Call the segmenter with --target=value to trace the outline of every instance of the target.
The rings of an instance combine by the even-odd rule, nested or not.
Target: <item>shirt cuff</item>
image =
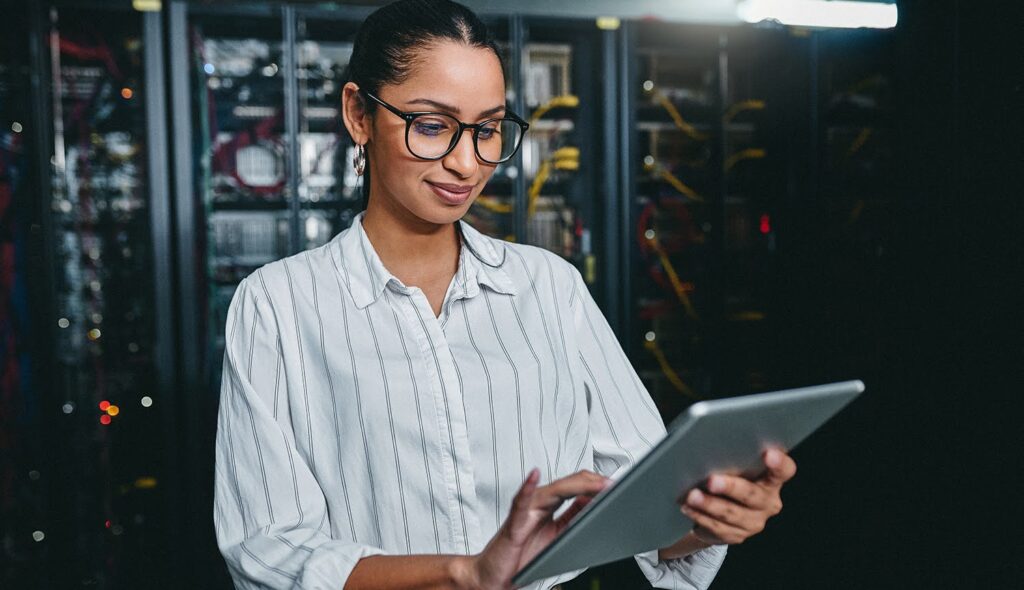
[[[635,558],[642,571],[654,588],[694,590],[706,590],[714,579],[724,560],[727,550],[727,545],[715,545],[681,558],[659,562],[657,549],[636,555]]]
[[[301,574],[294,587],[306,590],[337,590],[344,587],[356,564],[362,558],[386,553],[382,550],[375,547],[334,540],[322,544],[315,548],[304,566]]]

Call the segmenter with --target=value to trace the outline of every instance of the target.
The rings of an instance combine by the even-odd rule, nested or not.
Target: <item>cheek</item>
[[[397,134],[378,135],[371,165],[374,169],[374,177],[383,185],[404,185],[414,180],[422,171],[422,162],[414,158],[409,154],[404,142],[404,136]]]
[[[497,166],[487,165],[480,163],[480,170],[482,177],[482,181],[481,185],[485,185],[493,176]]]

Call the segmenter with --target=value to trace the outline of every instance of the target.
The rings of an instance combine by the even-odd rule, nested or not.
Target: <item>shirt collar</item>
[[[357,307],[363,309],[378,299],[390,284],[397,292],[408,293],[409,289],[384,266],[363,228],[362,222],[365,212],[361,212],[354,219],[350,227],[337,236],[332,251],[344,280]],[[481,233],[464,221],[459,221],[463,238],[458,269],[456,275],[453,296],[467,298],[478,295],[481,284],[500,294],[516,295],[517,290],[506,272],[507,256],[506,245]]]
[[[501,241],[482,234],[468,223],[461,220],[459,222],[463,239],[463,244],[460,254],[460,266],[462,261],[466,262],[467,275],[473,277],[476,283],[487,286],[496,292],[513,296],[517,294],[517,289],[508,274],[508,246]]]

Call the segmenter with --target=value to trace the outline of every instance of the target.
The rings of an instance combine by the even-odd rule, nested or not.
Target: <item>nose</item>
[[[467,178],[477,171],[479,164],[473,142],[473,129],[465,129],[453,150],[443,158],[442,163],[445,168],[456,175],[460,178]]]

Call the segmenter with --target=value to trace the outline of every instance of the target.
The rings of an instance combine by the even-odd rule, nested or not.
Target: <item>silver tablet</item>
[[[513,583],[519,586],[574,570],[594,566],[673,544],[692,528],[692,522],[680,512],[677,501],[685,492],[704,481],[712,473],[740,474],[753,479],[763,471],[762,452],[770,446],[790,450],[865,390],[861,380],[833,384],[696,403],[668,426],[666,437],[629,471],[610,487],[602,492],[575,517],[568,528],[514,577]]]

